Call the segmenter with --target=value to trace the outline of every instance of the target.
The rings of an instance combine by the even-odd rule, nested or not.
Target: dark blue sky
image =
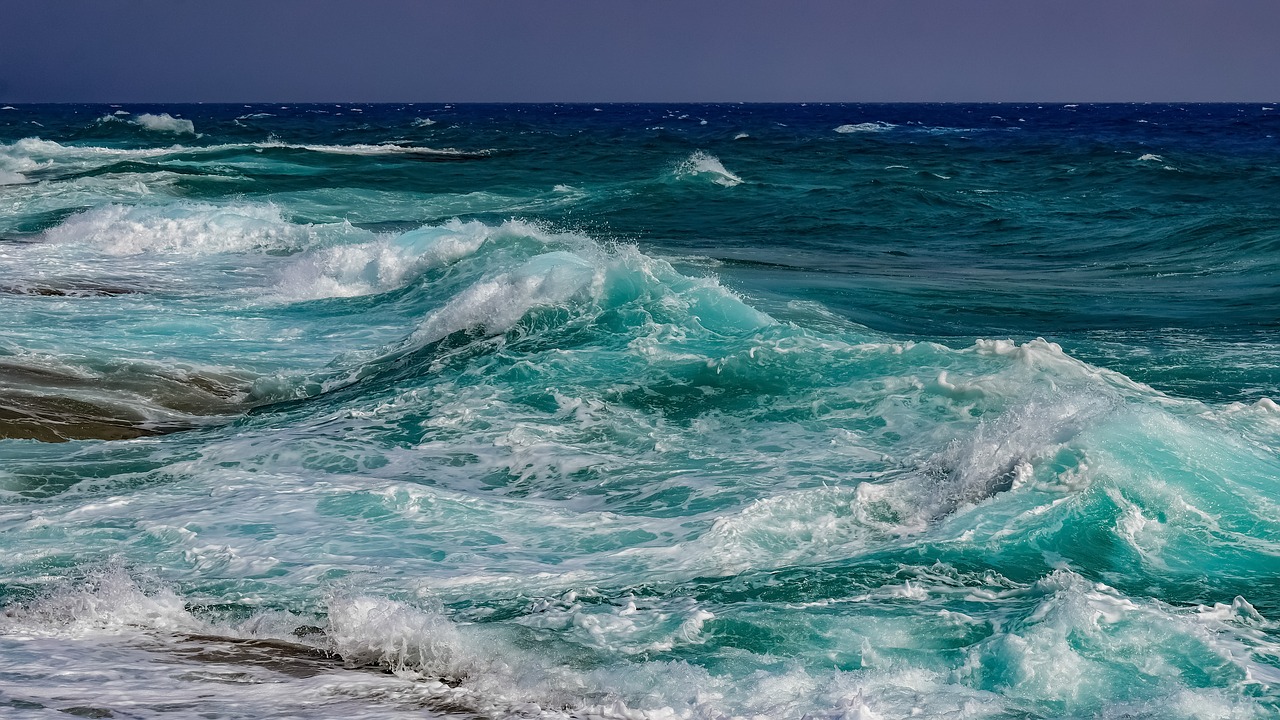
[[[0,102],[523,101],[1272,101],[1280,99],[1280,0],[791,0],[761,1],[463,0],[0,0]]]

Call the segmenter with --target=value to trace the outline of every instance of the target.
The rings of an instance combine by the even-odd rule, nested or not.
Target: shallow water
[[[20,106],[0,111],[0,709],[16,717],[382,717],[401,714],[507,718],[1276,717],[1280,712],[1280,344],[1275,341],[1280,294],[1280,116],[1272,106],[756,105],[621,106]]]

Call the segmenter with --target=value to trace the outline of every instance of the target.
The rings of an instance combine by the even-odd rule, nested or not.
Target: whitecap
[[[677,178],[707,175],[712,182],[725,187],[731,187],[739,185],[743,182],[741,178],[727,169],[717,157],[699,149],[678,164],[675,170],[675,174]]]
[[[256,250],[297,248],[305,245],[314,235],[314,227],[291,223],[282,216],[280,209],[272,205],[243,203],[226,205],[203,203],[176,203],[165,207],[109,205],[92,209],[72,216],[59,225],[44,232],[42,238],[48,243],[88,246],[106,255],[123,256],[145,253],[204,254]]]
[[[146,129],[161,132],[166,132],[176,134],[196,134],[194,124],[191,120],[176,118],[167,113],[156,115],[145,113],[134,118],[132,122]]]
[[[331,246],[309,252],[293,261],[282,270],[275,292],[279,297],[289,300],[305,300],[329,297],[352,297],[386,291],[397,288],[429,269],[448,265],[474,253],[486,242],[495,236],[505,234],[522,225],[513,222],[495,229],[477,221],[461,222],[455,219],[441,226],[425,227],[393,237],[383,237],[367,243]]]
[[[556,251],[535,257],[516,270],[473,285],[455,297],[444,307],[427,317],[409,339],[409,345],[421,346],[434,342],[462,329],[482,328],[488,335],[500,335],[508,330],[535,308],[561,305],[590,286],[596,275],[596,267],[581,257],[565,251]]]
[[[893,129],[896,125],[884,122],[865,122],[867,123],[849,124],[842,125],[835,128],[835,132],[843,134],[867,132],[883,132]]]
[[[116,162],[128,158],[159,158],[180,154],[205,154],[245,150],[289,149],[331,154],[365,156],[394,155],[458,157],[484,157],[494,152],[486,149],[472,151],[456,149],[393,144],[366,144],[336,145],[288,143],[276,140],[252,143],[234,143],[200,146],[187,146],[176,144],[166,148],[118,148],[99,146],[66,145],[36,137],[28,137],[0,147],[0,168],[25,173],[32,170],[56,168],[65,165],[80,168],[92,168]],[[100,121],[121,121],[106,115]]]
[[[369,156],[405,154],[414,155],[471,157],[485,156],[493,152],[490,150],[469,151],[452,148],[434,148],[419,146],[391,144],[363,144],[339,145],[315,144],[294,144],[277,142],[255,143],[254,147],[298,149],[321,153],[344,155]]]

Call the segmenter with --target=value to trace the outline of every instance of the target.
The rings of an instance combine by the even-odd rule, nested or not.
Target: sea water
[[[1280,109],[1267,105],[277,105],[5,106],[0,126],[0,715],[18,717],[374,718],[408,716],[515,718],[1248,718],[1280,715]]]

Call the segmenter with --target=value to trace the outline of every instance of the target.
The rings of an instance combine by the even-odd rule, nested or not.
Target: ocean
[[[1280,718],[1280,109],[1271,105],[580,105],[344,105],[18,105],[0,109],[0,712],[14,718],[564,718],[634,720],[977,718]]]

